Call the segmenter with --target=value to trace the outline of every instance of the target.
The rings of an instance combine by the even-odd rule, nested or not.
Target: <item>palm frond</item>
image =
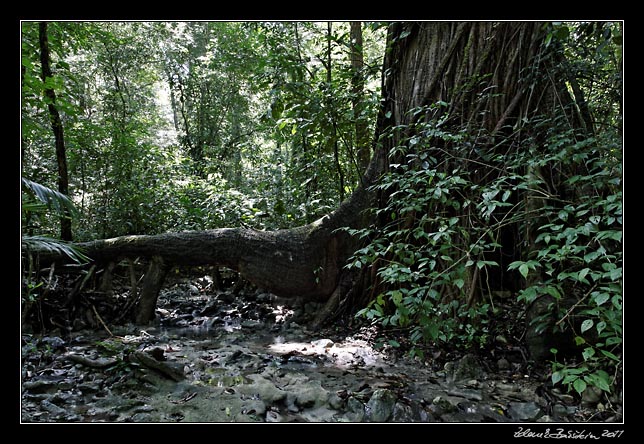
[[[74,217],[78,216],[78,211],[69,197],[57,191],[25,178],[22,178],[23,186],[32,193],[39,200],[60,215],[70,217]]]
[[[57,254],[62,254],[66,255],[79,264],[90,262],[90,258],[85,255],[79,247],[70,244],[64,241],[43,236],[22,236],[22,244],[23,250],[30,252],[47,252]]]

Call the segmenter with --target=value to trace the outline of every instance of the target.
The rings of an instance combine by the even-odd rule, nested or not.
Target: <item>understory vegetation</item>
[[[62,252],[80,264],[88,261],[83,252],[61,238],[61,219],[70,221],[74,242],[128,235],[237,227],[274,231],[310,223],[336,208],[359,187],[374,147],[392,138],[399,142],[388,154],[386,171],[369,190],[378,196],[379,205],[371,209],[372,223],[366,227],[341,229],[361,242],[344,269],[371,277],[349,314],[358,322],[378,325],[384,335],[398,333],[388,344],[395,348],[407,340],[409,354],[423,360],[430,346],[484,351],[507,326],[492,328],[508,300],[520,308],[518,322],[537,335],[558,335],[566,341],[548,347],[549,381],[581,395],[589,385],[610,393],[621,383],[623,331],[622,27],[621,23],[544,23],[543,57],[550,57],[519,73],[523,95],[540,94],[535,86],[563,79],[572,102],[556,97],[552,109],[503,122],[493,131],[483,130],[455,111],[455,104],[438,100],[406,111],[412,123],[376,131],[381,99],[381,79],[388,24],[377,22],[243,22],[111,23],[52,22],[45,28],[52,74],[43,76],[43,27],[34,22],[22,22],[22,317],[47,296],[48,275],[31,251],[37,248]],[[485,101],[503,93],[491,86],[470,100],[474,116],[485,116]],[[66,149],[62,160],[52,121],[52,104],[60,114]],[[484,74],[460,82],[463,96],[491,80]],[[65,161],[69,195],[61,193],[61,160]],[[543,308],[529,317],[537,303]]]

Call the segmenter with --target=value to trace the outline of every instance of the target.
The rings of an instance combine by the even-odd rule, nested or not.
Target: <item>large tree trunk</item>
[[[153,258],[164,267],[175,265],[222,265],[237,270],[256,285],[284,297],[298,296],[320,300],[327,300],[338,287],[347,260],[359,245],[358,241],[339,228],[361,228],[372,222],[385,224],[385,221],[372,221],[369,210],[388,196],[378,195],[370,188],[387,169],[389,151],[405,142],[415,132],[414,123],[436,119],[445,112],[444,106],[430,107],[419,113],[410,112],[439,102],[449,107],[444,127],[467,128],[476,134],[479,150],[501,150],[494,141],[498,134],[511,131],[514,124],[538,111],[552,91],[520,81],[527,70],[539,70],[541,55],[542,24],[534,22],[520,23],[499,23],[441,22],[437,23],[394,23],[389,27],[383,73],[383,104],[379,112],[373,156],[361,185],[337,210],[308,225],[292,229],[267,232],[236,228],[163,234],[152,236],[128,236],[79,244],[94,261],[108,262],[123,257],[140,257]],[[393,127],[407,128],[398,132],[387,131]],[[54,258],[42,258],[41,264]]]

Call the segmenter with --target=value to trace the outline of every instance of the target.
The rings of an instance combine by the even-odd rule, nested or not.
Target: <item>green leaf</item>
[[[602,334],[600,333],[605,329],[607,325],[606,322],[602,321],[600,321],[596,326],[596,327],[598,334]]]
[[[588,319],[584,321],[583,322],[581,326],[581,332],[583,333],[593,327],[594,323],[593,320],[589,319]]]
[[[617,356],[610,352],[605,350],[600,350],[603,355],[617,362],[621,361],[620,360]]]
[[[578,346],[584,344],[586,342],[584,338],[579,336],[576,336],[575,339],[575,344]]]
[[[464,280],[459,278],[459,279],[454,280],[453,283],[460,289],[462,289],[464,285]]]
[[[586,382],[582,379],[576,379],[573,383],[573,387],[580,395],[583,393],[587,386]]]
[[[552,374],[551,379],[553,384],[556,384],[562,380],[564,376],[562,371],[557,371]]]
[[[610,299],[610,295],[607,293],[603,292],[595,294],[594,296],[594,300],[597,305],[600,306],[606,302]]]
[[[595,355],[595,351],[594,348],[590,347],[586,347],[582,353],[584,360],[587,360]]]
[[[391,339],[393,340],[389,340],[388,342],[391,346],[396,348],[400,347],[400,343],[398,341]]]
[[[525,263],[523,263],[523,264],[519,266],[519,271],[521,275],[526,279],[529,271],[529,268],[527,264]]]

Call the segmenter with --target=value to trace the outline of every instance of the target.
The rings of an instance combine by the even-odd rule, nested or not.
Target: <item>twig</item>
[[[110,336],[114,336],[101,317],[98,313],[94,305],[92,303],[92,308],[94,313],[99,321],[105,329],[108,332]]]
[[[596,288],[597,284],[594,284],[592,288],[578,301],[570,308],[567,312],[554,326],[558,326],[563,322],[570,316],[577,306],[581,304],[591,293],[595,288]]]

